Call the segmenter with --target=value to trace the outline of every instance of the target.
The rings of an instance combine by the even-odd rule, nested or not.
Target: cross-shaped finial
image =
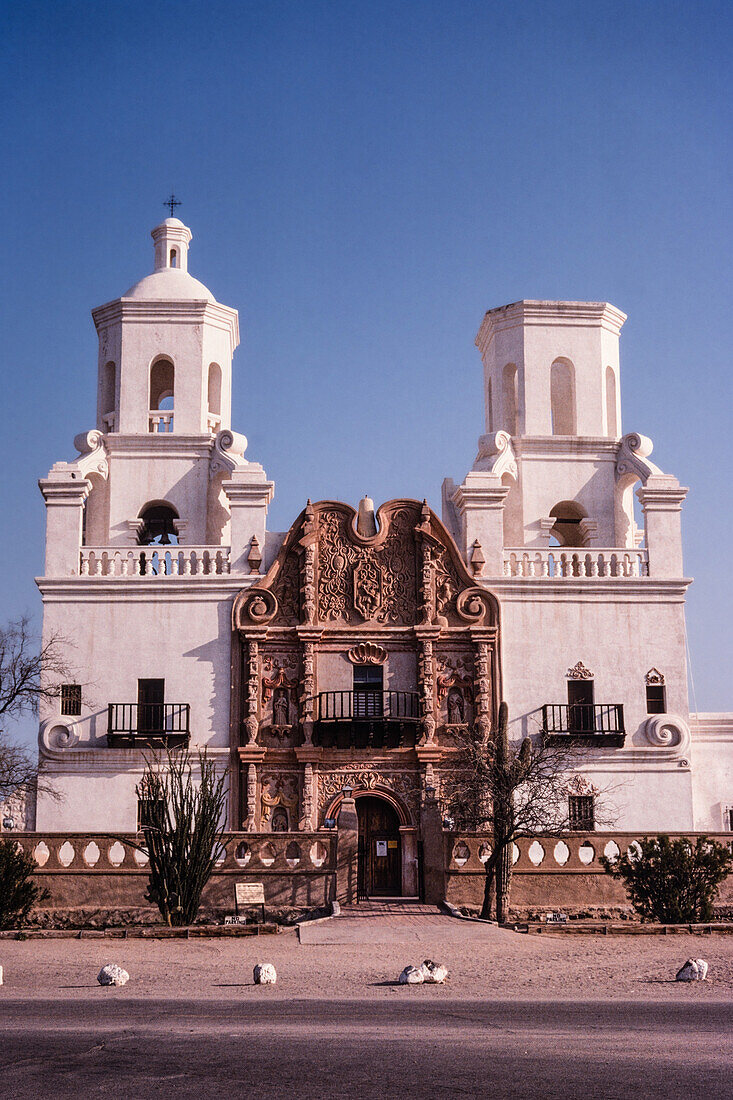
[[[181,205],[181,202],[175,198],[175,196],[172,192],[169,199],[165,201],[163,205],[169,206],[170,212],[170,217],[174,217],[174,208]]]

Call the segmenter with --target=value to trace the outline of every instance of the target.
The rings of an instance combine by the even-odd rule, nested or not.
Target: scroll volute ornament
[[[485,590],[477,586],[473,586],[465,589],[459,594],[456,603],[456,610],[462,620],[474,626],[488,626],[493,624],[494,618],[494,604],[493,597]]]
[[[278,611],[278,602],[273,593],[268,589],[256,587],[247,591],[241,598],[241,602],[238,610],[242,620],[246,620],[256,625],[264,625],[274,618]]]

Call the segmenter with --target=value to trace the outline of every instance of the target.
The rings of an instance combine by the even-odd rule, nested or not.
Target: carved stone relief
[[[586,668],[582,662],[583,661],[578,661],[576,665],[568,669],[567,674],[567,679],[580,680],[589,680],[594,678],[593,672]]]
[[[263,771],[261,790],[262,814],[262,826],[266,828],[272,826],[273,817],[276,808],[280,808],[286,812],[288,821],[292,828],[298,819],[297,811],[299,802],[298,788],[299,784],[299,778],[297,772],[273,771]]]
[[[386,536],[378,546],[357,546],[349,535],[349,516],[337,510],[324,512],[320,518],[319,582],[318,589],[319,616],[322,621],[341,621],[345,622],[374,621],[385,624],[412,624],[415,619],[416,592],[414,535],[415,517],[406,506],[391,515]]]
[[[398,771],[390,771],[382,768],[376,769],[368,763],[355,763],[341,769],[319,775],[319,792],[318,797],[319,813],[323,810],[333,798],[337,796],[347,784],[357,790],[375,790],[382,789],[393,792],[413,815],[419,787],[419,780],[416,772]]]

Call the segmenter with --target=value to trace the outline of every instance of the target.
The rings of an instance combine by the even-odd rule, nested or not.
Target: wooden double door
[[[401,897],[401,845],[398,814],[389,803],[377,797],[365,796],[357,798],[358,836],[358,894],[359,898],[376,897]]]

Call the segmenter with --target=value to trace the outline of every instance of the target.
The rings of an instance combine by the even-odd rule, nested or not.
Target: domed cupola
[[[188,272],[188,251],[193,233],[180,219],[169,217],[151,231],[154,244],[154,271],[130,287],[123,296],[92,311],[99,338],[98,426],[102,431],[129,434],[165,434],[210,435],[230,426],[231,404],[231,360],[239,341],[238,312],[217,302],[210,290]]]

